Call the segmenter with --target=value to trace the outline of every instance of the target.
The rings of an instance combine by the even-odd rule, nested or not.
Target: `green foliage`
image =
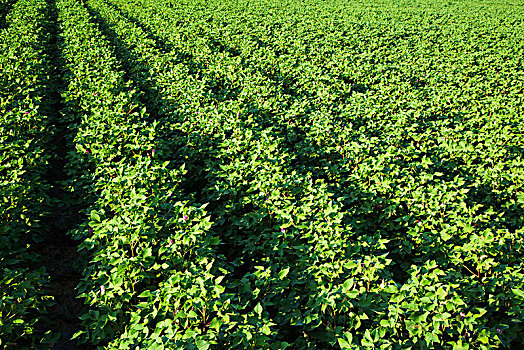
[[[42,320],[46,312],[46,308],[52,304],[44,289],[49,279],[44,268],[35,268],[39,263],[38,256],[33,247],[38,242],[42,240],[40,221],[45,212],[45,193],[49,186],[45,180],[46,163],[49,158],[45,151],[48,140],[49,128],[47,117],[43,114],[42,109],[47,79],[46,74],[49,63],[45,55],[47,10],[47,2],[38,0],[22,0],[15,3],[5,19],[8,28],[0,32],[0,348],[40,346],[45,336],[35,326],[38,320]],[[12,4],[3,1],[1,7]]]
[[[491,37],[496,22],[472,2],[448,5],[424,4],[425,12],[388,2],[365,4],[308,1],[304,2],[200,2],[91,0],[86,3],[148,102],[159,115],[158,157],[186,166],[187,172],[181,184],[196,202],[207,203],[212,222],[211,234],[221,239],[216,252],[221,271],[226,270],[221,297],[231,304],[222,311],[226,321],[218,330],[218,345],[241,348],[373,347],[388,348],[463,347],[494,348],[522,340],[521,303],[511,288],[522,285],[522,210],[519,187],[523,180],[520,124],[522,111],[522,70],[508,51],[522,52],[520,22],[508,27],[497,25],[499,36]],[[514,6],[492,5],[503,19]]]
[[[83,223],[69,233],[78,240],[83,278],[77,289],[85,304],[81,329],[74,337],[107,349],[302,349],[317,348],[446,349],[519,347],[524,339],[524,172],[522,132],[524,91],[524,11],[517,2],[469,1],[382,1],[167,0],[57,0],[66,87],[62,94],[64,108],[61,112],[73,135],[66,160],[70,191],[87,194]],[[25,160],[8,160],[15,171],[24,171]]]
[[[189,325],[209,325],[209,315],[223,307],[216,299],[224,289],[211,271],[215,259],[213,248],[219,241],[208,233],[211,224],[203,209],[188,202],[178,185],[186,172],[183,166],[173,167],[155,155],[155,144],[158,140],[157,122],[145,123],[149,116],[139,101],[137,93],[125,79],[117,61],[113,58],[110,46],[95,26],[89,20],[89,14],[80,2],[64,0],[57,3],[69,83],[68,91],[63,94],[67,102],[65,110],[77,112],[66,116],[77,123],[77,132],[74,141],[76,150],[69,153],[69,170],[75,180],[71,184],[73,191],[83,190],[95,194],[96,200],[87,210],[88,220],[71,234],[82,242],[79,247],[84,256],[89,257],[82,266],[84,277],[78,288],[88,307],[81,317],[85,329],[74,336],[102,346],[112,339],[119,339],[121,346],[136,346],[140,344],[148,348],[158,348],[167,336],[173,344],[190,341],[202,349],[213,339],[213,333],[201,335]]]

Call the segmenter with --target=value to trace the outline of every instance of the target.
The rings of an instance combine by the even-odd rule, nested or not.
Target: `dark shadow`
[[[70,101],[66,107],[60,93],[67,90],[66,76],[71,74],[67,69],[62,52],[63,42],[59,39],[58,12],[55,0],[48,0],[48,32],[47,53],[50,64],[49,79],[46,83],[46,93],[43,111],[49,118],[50,128],[53,132],[49,141],[49,151],[50,157],[46,177],[50,187],[46,194],[48,211],[42,220],[41,226],[44,233],[44,240],[38,244],[37,249],[41,257],[42,262],[50,276],[50,281],[47,292],[54,297],[54,305],[49,308],[47,318],[37,326],[44,331],[50,330],[56,334],[61,334],[54,348],[59,349],[94,349],[89,344],[79,345],[70,339],[80,328],[80,319],[83,303],[77,296],[76,288],[82,277],[79,259],[89,260],[88,256],[80,256],[78,249],[78,242],[72,238],[70,232],[80,226],[86,219],[85,211],[97,200],[95,194],[87,192],[87,186],[78,185],[79,179],[72,177],[73,173],[70,168],[71,156],[75,153],[73,140],[77,132],[78,120],[72,119],[75,115],[71,109],[79,109],[79,106],[73,107]],[[84,164],[88,168],[93,169],[93,164]],[[69,188],[71,186],[76,189],[73,193]]]
[[[0,30],[5,29],[9,26],[6,21],[7,14],[8,15],[12,8],[14,3],[18,0],[8,0],[6,1],[2,1],[0,4]]]
[[[45,22],[40,22],[38,50],[42,55],[32,63],[30,72],[39,74],[38,80],[34,82],[34,90],[30,94],[42,118],[31,121],[39,124],[14,127],[13,132],[27,127],[28,133],[24,136],[12,133],[19,141],[34,138],[27,147],[35,153],[35,159],[30,159],[22,181],[27,188],[14,195],[29,199],[28,204],[21,201],[15,211],[21,211],[21,218],[27,217],[28,226],[24,237],[18,237],[16,244],[10,245],[9,250],[24,262],[28,258],[23,267],[27,273],[22,282],[27,284],[24,297],[33,298],[30,286],[40,278],[44,279],[40,293],[53,297],[53,301],[32,305],[26,301],[18,300],[20,306],[29,307],[23,316],[24,322],[32,322],[33,314],[38,314],[33,334],[24,334],[16,344],[3,344],[10,348],[33,348],[29,341],[33,338],[49,343],[58,339],[58,346],[64,345],[68,349],[77,347],[63,339],[77,330],[80,305],[76,300],[75,287],[81,276],[71,267],[77,259],[76,244],[66,234],[68,228],[74,226],[79,219],[78,209],[70,205],[68,197],[61,184],[66,178],[64,167],[66,163],[65,135],[69,132],[59,113],[62,106],[60,102],[61,74],[59,54],[57,42],[56,10],[54,2],[50,1],[40,14]],[[23,246],[25,252],[17,251],[18,245]],[[2,195],[7,197],[9,193],[5,191]],[[12,109],[22,107],[15,104]],[[38,343],[36,347],[47,346]],[[18,226],[25,220],[19,220]],[[21,103],[15,98],[15,103]],[[6,215],[18,215],[12,213]],[[17,259],[6,259],[13,261]]]

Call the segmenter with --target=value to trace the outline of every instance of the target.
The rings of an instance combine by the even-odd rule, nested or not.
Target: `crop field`
[[[513,0],[0,0],[0,349],[498,349],[524,349],[524,1]]]

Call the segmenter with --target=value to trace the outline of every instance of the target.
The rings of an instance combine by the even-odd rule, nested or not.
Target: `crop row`
[[[90,219],[71,234],[82,242],[79,247],[84,256],[83,275],[79,290],[89,309],[81,317],[85,330],[75,334],[102,346],[114,338],[109,347],[118,347],[122,344],[134,344],[153,349],[157,343],[169,348],[170,343],[190,340],[194,342],[195,333],[187,333],[180,339],[186,324],[197,317],[191,303],[207,304],[219,290],[209,271],[213,261],[206,256],[215,239],[205,234],[210,223],[201,209],[184,200],[179,184],[185,172],[184,168],[167,168],[167,162],[161,161],[155,151],[163,140],[158,138],[157,123],[152,121],[139,101],[138,95],[126,78],[119,64],[112,54],[110,45],[91,21],[87,10],[81,3],[66,0],[57,2],[64,57],[69,72],[65,75],[70,87],[65,94],[67,114],[77,129],[74,141],[76,150],[69,153],[70,177],[77,180],[73,185],[77,190],[89,193],[93,200],[87,211]],[[156,322],[156,316],[170,314],[169,322]],[[179,319],[172,317],[176,309]]]
[[[45,195],[49,187],[46,181],[47,164],[49,157],[46,151],[49,140],[50,126],[45,111],[48,60],[45,53],[47,38],[46,30],[47,16],[47,3],[41,0],[19,0],[4,18],[8,27],[0,32],[0,252],[0,347],[39,345],[42,341],[42,334],[34,325],[44,317],[47,308],[51,303],[44,289],[48,279],[45,268],[34,268],[40,265],[35,245],[44,239],[40,223],[47,209]]]

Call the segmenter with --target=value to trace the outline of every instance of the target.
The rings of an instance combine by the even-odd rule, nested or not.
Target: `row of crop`
[[[186,343],[203,344],[205,339],[187,324],[205,324],[210,315],[223,307],[215,301],[223,289],[213,273],[213,247],[217,241],[208,233],[209,221],[202,209],[185,200],[179,185],[185,173],[184,168],[171,168],[159,158],[157,152],[163,141],[158,137],[157,122],[146,122],[152,119],[137,99],[139,95],[128,82],[107,41],[94,24],[84,6],[76,1],[62,0],[57,2],[62,40],[62,50],[67,69],[68,91],[64,92],[66,108],[64,113],[77,128],[74,142],[76,150],[70,150],[68,156],[70,177],[76,179],[71,185],[77,191],[87,192],[93,200],[87,211],[90,219],[71,234],[81,242],[84,277],[78,288],[88,307],[81,316],[83,330],[76,335],[95,344],[116,347],[125,344],[150,348],[174,348]]]
[[[47,117],[44,112],[47,83],[47,75],[49,63],[46,56],[47,28],[47,3],[42,0],[21,0],[16,3],[5,19],[8,27],[0,33],[0,298],[0,344],[1,348],[40,346],[43,341],[42,332],[34,326],[45,317],[46,309],[52,302],[44,289],[49,279],[43,267],[37,268],[40,264],[38,255],[34,248],[36,244],[44,239],[40,222],[47,209],[45,193],[49,187],[46,181],[47,162],[50,157],[46,151],[49,139],[50,125]]]
[[[317,56],[325,53],[324,48],[298,66],[286,56],[281,58],[260,41],[255,45],[247,39],[240,45],[234,39],[251,37],[226,34],[260,28],[239,23],[237,28],[219,26],[233,12],[243,13],[238,7],[226,7],[220,15],[206,16],[182,7],[172,10],[161,2],[116,2],[133,22],[138,20],[168,47],[179,52],[180,70],[192,74],[192,80],[181,73],[172,79],[173,92],[165,91],[157,100],[171,101],[165,107],[175,107],[164,119],[174,118],[170,129],[178,129],[186,133],[174,145],[188,149],[188,168],[207,175],[202,201],[212,200],[214,225],[228,249],[229,266],[237,266],[237,279],[251,273],[262,257],[279,270],[279,260],[265,257],[266,252],[279,249],[271,238],[268,245],[259,242],[266,230],[289,231],[279,220],[267,220],[277,211],[271,201],[279,201],[282,209],[300,204],[299,194],[289,202],[277,189],[295,174],[300,178],[292,183],[295,191],[300,194],[301,176],[319,180],[306,191],[314,202],[320,202],[312,194],[324,181],[330,186],[325,195],[343,199],[332,211],[341,220],[345,238],[337,238],[333,226],[326,225],[326,245],[346,244],[348,238],[355,240],[349,249],[340,251],[331,266],[342,266],[345,258],[350,260],[353,248],[360,258],[367,255],[376,259],[387,252],[395,262],[385,269],[379,264],[369,276],[360,276],[358,271],[343,271],[341,281],[348,281],[351,274],[363,286],[355,299],[366,300],[356,316],[347,319],[335,287],[327,288],[332,309],[328,315],[293,306],[293,310],[307,311],[323,324],[338,324],[339,329],[314,325],[312,333],[326,339],[349,330],[348,337],[356,335],[360,344],[382,338],[387,332],[395,335],[393,342],[461,342],[463,336],[467,341],[495,345],[518,338],[522,330],[519,324],[522,280],[520,231],[514,229],[520,220],[516,192],[506,198],[508,220],[500,219],[497,228],[483,226],[493,218],[489,210],[473,223],[470,218],[482,208],[478,199],[487,176],[478,172],[485,164],[457,171],[453,164],[475,165],[471,148],[467,145],[472,135],[468,130],[485,119],[472,120],[463,133],[456,127],[452,115],[436,119],[431,114],[447,112],[445,100],[430,101],[430,115],[419,112],[429,104],[418,91],[424,84],[413,84],[410,89],[403,81],[410,72],[403,66],[403,75],[393,75],[373,87],[384,94],[366,93],[366,86],[354,84],[352,97],[346,100],[322,95],[322,90],[330,92],[337,80],[319,80],[317,76],[333,77],[337,69],[350,76],[346,58],[341,52],[332,56],[333,68],[318,72],[314,67]],[[515,116],[498,115],[504,137],[491,144],[495,133],[485,131],[475,141],[502,160],[518,147],[514,126]],[[406,59],[395,52],[377,57],[382,32],[394,36],[382,25],[359,45],[358,27],[351,28],[355,33],[344,46],[355,45],[361,51],[363,64],[373,56],[385,60]],[[499,181],[514,187],[521,175],[506,171],[509,164],[520,170],[521,157],[513,156],[509,163],[499,166]],[[266,64],[277,71],[293,72],[296,76],[278,81],[255,67]],[[269,175],[266,179],[258,167],[263,150],[271,150]],[[395,103],[407,90],[416,108],[411,112]],[[376,80],[370,73],[379,73],[366,68],[353,73],[364,82]],[[310,261],[301,256],[310,269],[330,270],[321,260]],[[273,312],[272,319],[284,329],[294,323]],[[365,297],[369,292],[368,280],[376,282],[378,298]],[[368,320],[366,312],[361,310],[383,310],[383,316]],[[479,297],[491,292],[501,296],[486,303]],[[426,89],[442,93],[442,85],[432,84]],[[308,237],[307,229],[299,228],[296,236]],[[511,139],[515,142],[507,151],[500,147]],[[297,48],[280,40],[278,44],[289,50]],[[308,212],[323,218],[322,211],[310,208]],[[360,318],[364,321],[356,329],[350,324]],[[457,279],[461,288],[454,288],[449,279]],[[425,310],[411,309],[415,304],[425,304]],[[478,189],[473,197],[466,195],[471,187]],[[487,266],[483,260],[497,251]],[[513,271],[513,277],[503,276],[506,269]],[[439,298],[427,297],[442,289]],[[316,95],[307,93],[317,83]],[[261,182],[273,190],[263,192]],[[310,216],[306,216],[308,224],[317,224]],[[471,253],[472,244],[483,248]],[[254,291],[243,284],[242,288],[249,294]],[[278,163],[284,176],[278,179]],[[505,286],[497,283],[502,277],[506,280]],[[289,281],[301,280],[290,274]],[[289,36],[302,37],[292,30]],[[380,293],[383,287],[391,295]],[[427,280],[421,287],[419,278]],[[440,158],[440,166],[432,165]],[[270,125],[272,130],[260,131]],[[514,43],[511,38],[504,45]]]

